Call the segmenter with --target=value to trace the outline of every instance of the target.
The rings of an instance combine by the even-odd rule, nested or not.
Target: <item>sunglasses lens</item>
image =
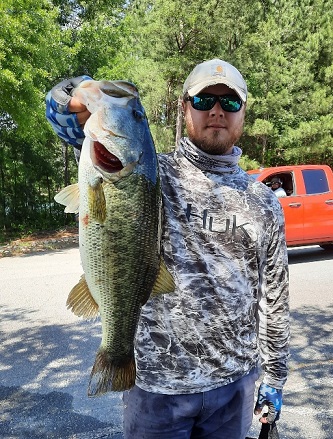
[[[216,102],[218,97],[216,96],[211,96],[199,95],[193,97],[191,103],[192,101],[192,107],[197,110],[202,111],[204,111],[211,110],[214,106]]]
[[[230,96],[221,96],[220,99],[221,106],[224,111],[231,112],[237,112],[241,109],[242,105],[242,103],[241,99],[237,96],[232,95]]]

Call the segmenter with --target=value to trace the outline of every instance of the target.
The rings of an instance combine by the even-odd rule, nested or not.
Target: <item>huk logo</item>
[[[237,219],[236,215],[232,215],[232,218],[227,218],[222,220],[222,222],[215,216],[209,213],[208,209],[204,209],[201,214],[196,213],[192,208],[192,204],[187,203],[186,216],[188,221],[199,219],[202,224],[202,228],[206,230],[211,232],[228,234],[234,238],[238,236],[241,232],[246,238],[251,240],[251,237],[247,231],[245,227],[250,223],[237,224]]]

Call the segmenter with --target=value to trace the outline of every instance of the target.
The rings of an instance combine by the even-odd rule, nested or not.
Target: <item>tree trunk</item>
[[[69,185],[69,179],[68,160],[68,144],[64,141],[62,141],[62,156],[63,162],[64,180],[64,186],[67,187],[65,186]]]
[[[182,136],[183,115],[182,108],[182,97],[178,97],[177,111],[176,130],[176,135],[175,142],[176,148]]]
[[[262,136],[262,153],[261,164],[264,168],[265,164],[266,153],[267,145],[267,136],[263,135],[265,136]]]

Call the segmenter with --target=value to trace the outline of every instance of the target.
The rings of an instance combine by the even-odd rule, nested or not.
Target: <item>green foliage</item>
[[[250,159],[248,156],[244,155],[240,157],[239,166],[246,171],[260,168],[260,163],[255,160]]]
[[[45,119],[45,95],[54,77],[59,76],[64,67],[61,32],[56,22],[57,12],[48,1],[42,0],[37,3],[32,0],[4,0],[0,5],[0,90],[1,94],[0,105],[0,226],[9,229],[34,225],[44,225],[51,221],[58,222],[59,212],[58,206],[53,208],[53,197],[54,187],[58,186],[62,169],[57,165],[61,159],[58,148],[51,145],[59,145]]]
[[[308,163],[326,163],[333,166],[332,116],[333,104],[333,9],[329,0],[195,0],[131,0],[123,1],[111,0],[3,0],[0,4],[0,228],[23,230],[32,227],[51,227],[71,221],[53,201],[54,194],[66,183],[75,181],[77,172],[72,151],[56,138],[45,118],[45,93],[60,80],[86,73],[97,79],[128,79],[136,84],[147,112],[158,152],[172,151],[178,134],[176,123],[179,112],[178,100],[182,93],[182,84],[194,65],[206,59],[217,57],[227,60],[240,69],[248,84],[249,93],[244,134],[239,143],[243,150],[241,165],[244,169],[287,164]]]
[[[22,135],[26,135],[37,140],[46,130],[47,125],[43,117],[44,111],[44,98],[53,76],[57,74],[61,69],[60,31],[51,19],[56,16],[55,12],[48,1],[44,0],[37,3],[32,0],[4,0],[0,5],[0,88],[1,92],[0,107],[0,114],[7,119],[7,129],[17,127]],[[3,126],[0,119],[0,130]],[[37,132],[35,126],[39,127]]]
[[[250,60],[243,71],[247,80],[251,96],[251,100],[245,134],[243,139],[245,152],[259,160],[264,165],[271,165],[307,162],[324,162],[332,164],[332,160],[327,153],[331,143],[332,125],[330,121],[326,121],[322,132],[320,120],[332,112],[332,83],[331,79],[332,63],[332,23],[332,9],[326,0],[309,1],[282,0],[278,2],[266,2],[264,10],[264,20],[260,20],[257,32],[251,34],[244,44]],[[262,121],[266,121],[266,132],[263,131]]]

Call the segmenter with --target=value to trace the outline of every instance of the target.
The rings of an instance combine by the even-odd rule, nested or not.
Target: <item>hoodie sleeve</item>
[[[287,362],[289,355],[289,340],[290,336],[289,317],[289,279],[287,250],[285,242],[284,217],[281,206],[279,205],[272,227],[271,231],[268,235],[268,241],[267,246],[264,246],[266,255],[262,255],[262,261],[260,273],[260,282],[258,316],[258,325],[259,347],[264,373],[263,382],[277,389],[282,388],[286,381],[287,377]]]

